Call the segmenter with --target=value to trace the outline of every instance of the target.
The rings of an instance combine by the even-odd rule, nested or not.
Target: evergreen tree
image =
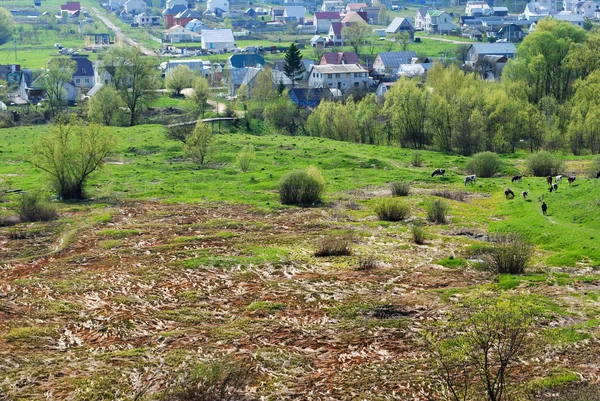
[[[300,75],[304,72],[304,68],[302,62],[302,55],[299,50],[293,42],[286,53],[285,58],[285,63],[284,72],[287,77],[292,81],[292,88],[295,82],[301,79]]]

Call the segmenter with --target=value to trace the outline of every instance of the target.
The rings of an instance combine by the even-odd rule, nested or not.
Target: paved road
[[[122,32],[120,28],[115,25],[107,18],[101,14],[99,10],[94,7],[92,9],[96,16],[111,30],[115,33],[115,35],[125,42],[132,46],[138,47],[145,55],[154,56],[159,56],[153,51],[148,49],[139,43],[132,39],[128,37]]]

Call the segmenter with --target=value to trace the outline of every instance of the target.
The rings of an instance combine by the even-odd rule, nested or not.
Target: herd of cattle
[[[560,174],[555,177],[548,175],[546,178],[547,183],[549,186],[549,192],[558,191],[558,183],[562,183],[563,175]],[[469,175],[464,178],[464,185],[476,183],[477,179],[477,175]],[[507,199],[516,197],[514,193],[510,188],[506,188],[504,192],[505,196]],[[437,169],[432,172],[431,176],[434,177],[438,175],[445,176],[445,169]],[[523,175],[514,175],[511,180],[512,183],[521,182]],[[576,176],[568,176],[567,179],[569,186],[576,181]],[[521,194],[525,200],[528,195],[528,191],[524,190]],[[599,171],[595,178],[600,178],[600,173]]]

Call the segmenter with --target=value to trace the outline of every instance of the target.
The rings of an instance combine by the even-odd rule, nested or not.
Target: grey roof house
[[[416,52],[412,51],[405,51],[401,52],[380,52],[376,57],[373,63],[373,67],[376,72],[382,75],[393,77],[395,76],[398,69],[402,64],[411,64],[413,58],[417,58]]]

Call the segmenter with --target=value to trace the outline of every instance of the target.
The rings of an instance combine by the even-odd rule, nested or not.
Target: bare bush
[[[432,191],[432,195],[437,197],[441,197],[452,200],[459,201],[463,202],[465,200],[466,196],[468,193],[465,191],[459,191],[441,190],[437,190],[433,192]]]
[[[10,216],[0,216],[0,227],[8,227],[13,226],[19,223],[20,221],[19,217],[17,216],[12,215]]]
[[[351,254],[352,246],[352,241],[353,239],[351,235],[330,235],[324,237],[319,241],[317,249],[315,252],[315,256],[319,257],[332,256],[346,256]]]
[[[418,151],[413,151],[411,155],[411,160],[410,164],[415,167],[421,167],[423,164],[422,160],[422,156],[420,152]]]
[[[492,245],[491,251],[487,257],[492,271],[499,274],[522,274],[533,254],[533,247],[518,234],[510,233],[496,234],[490,238]]]
[[[43,200],[39,194],[35,193],[22,195],[21,201],[19,207],[19,217],[21,221],[26,222],[49,221],[55,220],[58,215],[56,209],[56,207]]]
[[[394,182],[390,184],[390,188],[392,193],[392,196],[408,196],[410,191],[410,183],[406,182]]]
[[[396,199],[384,199],[378,203],[375,207],[375,212],[380,220],[389,221],[395,222],[404,220],[410,216],[410,207],[402,202]]]
[[[359,264],[357,270],[364,271],[372,270],[378,267],[378,261],[374,255],[368,254],[370,255],[365,255],[360,257],[359,260]]]

